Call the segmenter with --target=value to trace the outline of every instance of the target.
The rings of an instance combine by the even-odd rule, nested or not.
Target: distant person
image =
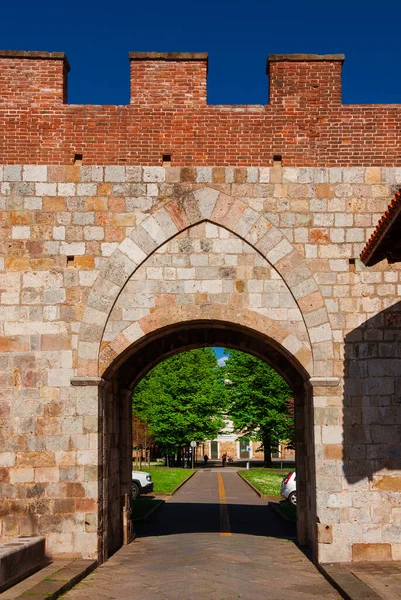
[[[204,456],[204,466],[206,466],[209,459],[208,455],[206,453]]]
[[[225,453],[223,453],[221,458],[222,460],[222,467],[225,467],[226,462],[227,458],[227,454]]]

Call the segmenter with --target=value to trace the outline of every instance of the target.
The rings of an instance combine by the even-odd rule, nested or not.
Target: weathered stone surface
[[[14,539],[0,545],[0,591],[3,591],[4,587],[10,585],[25,574],[37,567],[45,560],[45,538],[40,536],[28,536]]]
[[[375,489],[382,490],[390,492],[401,492],[401,477],[395,476],[384,476],[382,477],[376,477],[372,487]]]
[[[396,168],[360,167],[239,167],[75,166],[4,165],[0,170],[0,205],[4,219],[4,259],[0,259],[0,379],[1,483],[6,516],[0,532],[5,538],[26,530],[27,495],[33,485],[44,486],[40,496],[56,500],[61,512],[62,500],[79,499],[93,507],[82,514],[98,514],[91,502],[98,497],[97,474],[85,480],[84,469],[102,469],[97,452],[102,388],[70,385],[71,377],[79,375],[86,381],[112,372],[131,351],[164,328],[181,327],[189,321],[218,322],[242,332],[247,327],[275,347],[294,364],[313,388],[314,447],[305,448],[305,456],[315,455],[321,522],[332,527],[332,543],[321,542],[320,558],[351,560],[351,543],[395,543],[400,517],[396,500],[387,498],[398,491],[400,416],[397,401],[399,394],[399,312],[397,305],[401,281],[399,267],[379,265],[368,271],[353,263],[400,175]],[[79,544],[94,556],[93,515],[86,527],[77,515],[73,533],[65,532],[65,548],[80,554]],[[62,533],[54,532],[47,537],[52,551],[62,548]],[[83,486],[65,488],[64,479],[73,467],[83,480],[67,482]],[[34,509],[51,513],[52,507],[44,503]],[[340,384],[336,389],[329,383],[334,376]],[[119,489],[114,479],[109,489]],[[306,423],[302,412],[298,423]],[[13,498],[21,503],[12,507]]]
[[[352,545],[352,560],[356,562],[367,561],[382,561],[391,560],[391,545],[387,543],[356,543]]]

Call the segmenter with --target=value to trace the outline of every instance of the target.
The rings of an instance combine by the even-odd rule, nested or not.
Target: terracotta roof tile
[[[386,257],[385,253],[379,251],[379,247],[390,230],[395,220],[401,212],[401,190],[396,193],[394,198],[390,202],[386,211],[379,221],[373,233],[360,254],[360,259],[366,266],[370,266]]]

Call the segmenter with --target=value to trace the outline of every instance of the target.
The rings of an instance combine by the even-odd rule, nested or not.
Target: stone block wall
[[[382,264],[366,270],[357,257],[401,180],[398,129],[400,106],[343,106],[340,102],[341,56],[270,57],[270,104],[265,106],[207,106],[205,93],[206,55],[132,55],[132,104],[118,107],[72,106],[65,104],[67,63],[63,54],[5,53],[0,54],[0,220],[0,492],[1,536],[5,539],[20,535],[45,534],[49,553],[100,558],[120,544],[122,496],[129,490],[129,442],[127,401],[133,381],[118,375],[134,351],[155,340],[167,355],[166,332],[199,324],[232,330],[232,346],[241,347],[246,337],[237,332],[252,332],[272,350],[267,357],[285,377],[295,370],[305,385],[303,395],[297,390],[298,469],[310,478],[299,480],[299,493],[306,506],[309,531],[318,560],[327,561],[400,556],[400,488],[398,440],[401,423],[398,374],[400,268]],[[157,85],[157,77],[172,84],[169,95]],[[138,374],[147,371],[137,352]],[[162,155],[171,155],[170,166],[162,166]]]
[[[99,437],[98,387],[70,386],[72,376],[106,377],[111,364],[141,337],[173,323],[212,318],[258,330],[277,343],[298,363],[300,371],[315,379],[314,398],[315,447],[307,449],[316,459],[317,515],[321,523],[329,524],[333,533],[333,543],[320,543],[319,554],[322,560],[351,560],[355,543],[387,544],[394,559],[399,556],[399,465],[397,444],[401,415],[398,400],[398,341],[400,270],[396,265],[364,269],[356,258],[401,177],[398,168],[268,168],[80,167],[4,165],[1,170],[2,213],[1,336],[1,485],[2,537],[34,533],[45,534],[50,552],[92,556],[97,553],[99,506],[104,500],[98,484],[102,466]],[[340,386],[327,388],[327,376]],[[110,480],[110,490],[120,484]]]

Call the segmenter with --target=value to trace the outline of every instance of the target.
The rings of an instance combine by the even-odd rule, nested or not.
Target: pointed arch
[[[77,364],[77,375],[98,376],[102,336],[109,315],[121,291],[136,269],[154,252],[167,241],[189,227],[206,220],[227,229],[249,244],[275,268],[287,285],[300,310],[307,329],[314,357],[314,366],[311,375],[331,375],[333,371],[333,348],[332,333],[325,304],[318,285],[304,259],[280,230],[241,199],[230,196],[212,187],[206,186],[194,190],[180,198],[175,198],[149,216],[120,243],[100,272],[91,290],[83,316],[78,339]]]
[[[219,304],[211,305],[186,305],[170,308],[160,308],[138,321],[131,324],[124,329],[109,343],[102,345],[99,360],[99,376],[106,377],[112,364],[115,368],[118,363],[127,359],[136,343],[141,341],[146,336],[164,328],[187,322],[200,322],[210,326],[220,323],[229,323],[256,331],[272,341],[282,354],[292,359],[299,369],[310,375],[313,369],[313,359],[310,347],[297,337],[294,333],[270,318],[248,309]]]

